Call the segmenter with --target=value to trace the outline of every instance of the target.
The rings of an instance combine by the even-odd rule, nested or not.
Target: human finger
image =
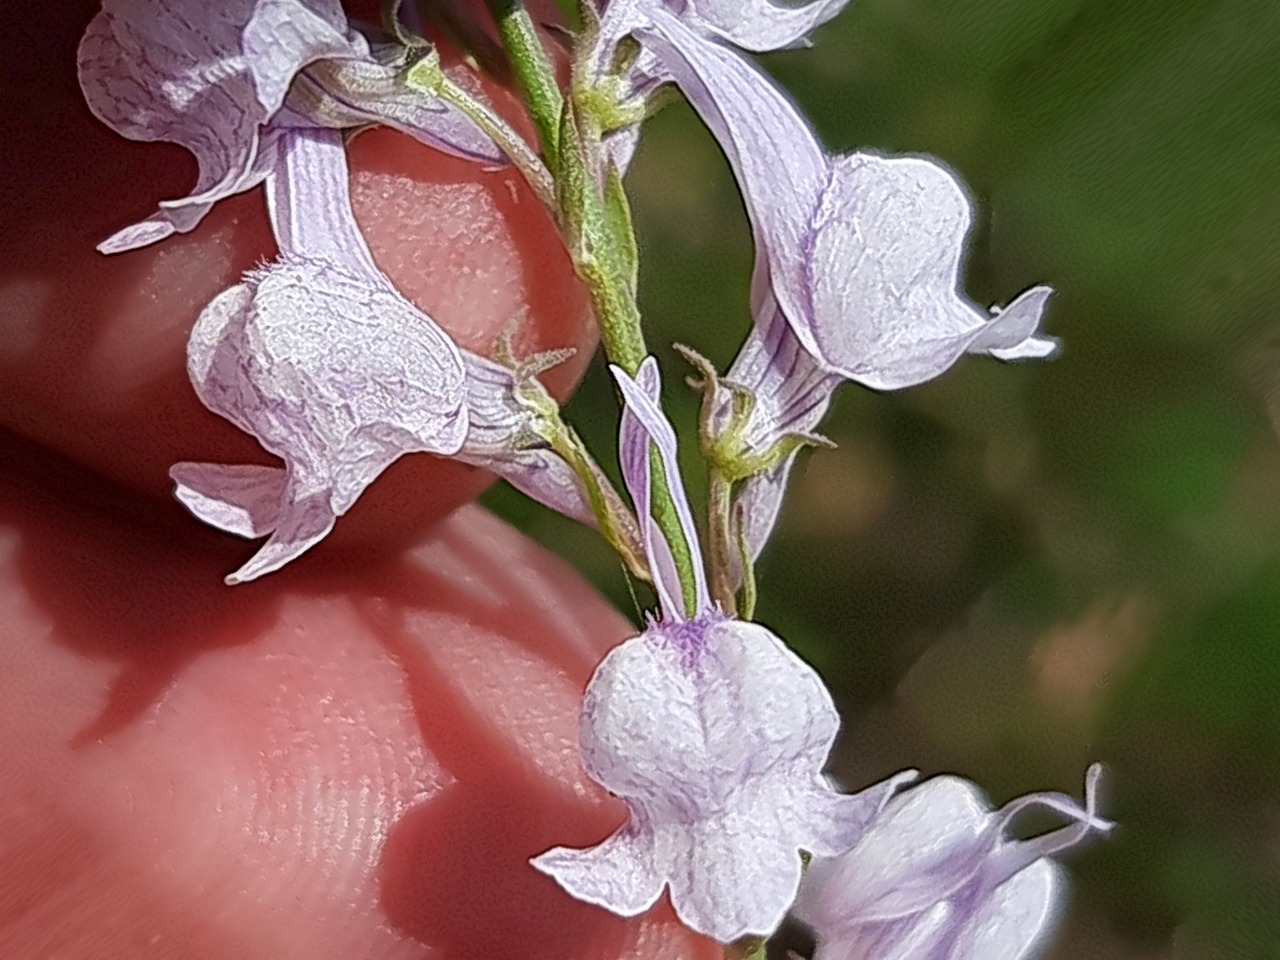
[[[0,774],[0,956],[106,958],[481,958],[578,960],[712,958],[719,949],[679,928],[665,909],[632,922],[571,899],[526,861],[551,846],[596,843],[624,820],[624,810],[582,774],[576,748],[576,720],[582,689],[603,652],[631,629],[564,564],[477,508],[464,508],[399,558],[301,563],[259,583],[227,589],[218,576],[231,559],[231,546],[22,443],[0,442],[0,462],[25,465],[0,477]]]

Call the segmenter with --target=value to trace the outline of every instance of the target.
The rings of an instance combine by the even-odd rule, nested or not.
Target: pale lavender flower
[[[158,213],[113,235],[98,247],[104,254],[131,250],[194,228],[216,202],[261,184],[271,169],[273,143],[289,125],[343,127],[385,122],[437,148],[478,160],[502,162],[502,155],[490,139],[453,108],[405,89],[398,79],[406,63],[404,49],[386,45],[371,48],[364,36],[350,27],[338,0],[229,0],[210,3],[185,0],[108,0],[90,23],[77,52],[80,84],[91,111],[116,132],[133,140],[174,142],[194,153],[200,167],[196,186],[189,197],[161,202]]]
[[[460,350],[441,328],[399,294],[375,264],[351,212],[344,148],[338,131],[295,128],[282,133],[276,145],[277,166],[267,176],[268,207],[282,256],[216,297],[197,319],[188,348],[188,368],[201,402],[252,435],[284,462],[284,467],[181,463],[171,469],[178,499],[201,519],[230,533],[269,539],[252,559],[226,580],[241,583],[278,569],[322,539],[375,478],[403,453],[426,452],[455,457],[493,470],[547,504],[583,520],[592,514],[572,469],[531,436],[536,415],[522,400],[517,374]]]
[[[231,532],[253,537],[271,533],[268,542],[228,582],[243,582],[279,568],[325,536],[374,478],[403,453],[419,451],[450,455],[462,448],[468,428],[465,370],[453,339],[399,294],[373,262],[350,208],[344,147],[338,131],[294,129],[283,132],[276,143],[279,164],[267,174],[268,207],[280,250],[280,260],[255,271],[213,300],[197,319],[188,347],[188,368],[201,402],[252,435],[285,463],[284,468],[183,463],[171,468],[179,499],[200,518]]]
[[[765,627],[728,618],[709,602],[694,522],[679,478],[675,434],[658,405],[660,386],[656,362],[649,357],[633,380],[616,367],[612,370],[626,402],[619,443],[623,472],[640,520],[662,613],[642,634],[616,647],[600,664],[585,693],[580,730],[581,761],[591,777],[626,803],[630,818],[618,832],[588,850],[556,848],[531,861],[575,897],[628,917],[648,910],[668,887],[677,916],[689,927],[726,943],[746,934],[767,934],[777,926],[794,897],[801,877],[800,849],[830,857],[849,849],[900,783],[915,775],[912,771],[851,797],[836,793],[822,772],[840,721],[821,679]],[[692,608],[686,606],[671,549],[652,517],[650,446],[657,450],[695,567],[696,593]]]
[[[764,449],[788,433],[810,433],[821,418],[837,385],[846,379],[880,390],[908,387],[939,376],[967,351],[1012,360],[1049,356],[1057,343],[1037,331],[1051,288],[1032,287],[1004,308],[980,309],[960,290],[960,267],[972,221],[972,203],[955,176],[937,162],[923,157],[889,157],[863,152],[834,156],[825,153],[804,118],[782,92],[746,59],[662,9],[650,9],[637,34],[668,70],[719,142],[734,169],[752,224],[757,253],[751,296],[756,326],[726,379],[753,392],[761,402],[749,431]],[[773,526],[791,458],[744,486],[739,501],[747,518],[747,543],[758,554]]]
[[[1065,896],[1064,870],[1049,857],[1075,846],[1093,832],[1107,832],[1113,824],[1099,817],[1097,791],[1102,768],[1096,764],[1087,772],[1084,808],[1062,793],[1034,793],[1016,799],[995,812],[975,784],[952,775],[934,778],[895,795],[849,853],[831,860],[814,859],[803,882],[796,914],[815,931],[819,943],[815,960],[1028,960],[1040,952],[1059,918]],[[1060,814],[1072,823],[1052,832],[1022,842],[1008,837],[1009,824],[1023,811],[1037,808]]]

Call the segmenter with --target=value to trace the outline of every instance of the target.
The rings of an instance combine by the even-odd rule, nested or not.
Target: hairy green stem
[[[734,542],[732,516],[732,482],[712,464],[708,472],[709,571],[711,595],[723,611],[731,616],[737,615],[737,593],[733,576],[734,563],[733,558],[739,546]]]
[[[551,64],[532,20],[520,0],[488,0],[491,12],[496,22],[524,100],[536,127],[544,156],[551,171],[559,173],[559,130],[563,99]]]
[[[555,73],[527,12],[519,0],[488,0],[523,96],[539,135],[543,154],[555,182],[555,202],[567,248],[591,298],[607,359],[634,377],[647,354],[636,297],[635,238],[620,181],[613,177],[602,186],[596,164],[588,161],[600,151],[600,131],[594,122],[580,126],[572,101],[566,103],[557,84]],[[681,582],[685,608],[691,615],[696,611],[695,558],[681,528],[669,485],[680,479],[667,477],[656,451],[651,451],[653,517],[670,547]],[[584,477],[590,492],[594,478]]]
[[[522,174],[540,201],[554,213],[556,209],[555,184],[551,174],[533,149],[490,108],[454,84],[446,80],[439,88],[438,94],[441,99],[455,106],[493,139]]]

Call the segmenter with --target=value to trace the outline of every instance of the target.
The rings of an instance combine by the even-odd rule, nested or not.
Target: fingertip
[[[59,937],[69,955],[151,957],[232,957],[402,957],[424,948],[452,958],[607,960],[623,957],[704,958],[716,953],[661,913],[629,922],[571,899],[528,865],[527,859],[559,843],[588,845],[618,827],[623,811],[584,776],[576,754],[577,702],[596,661],[631,628],[561,561],[477,509],[464,510],[402,557],[372,562],[304,561],[260,582],[228,590],[216,581],[228,552],[216,537],[186,541],[146,502],[94,488],[90,475],[21,445],[5,445],[6,462],[28,462],[23,476],[0,477],[0,621],[6,625],[0,686],[0,745],[9,759],[0,782],[0,956],[26,956],[40,937]],[[53,835],[82,837],[73,845],[50,842]]]

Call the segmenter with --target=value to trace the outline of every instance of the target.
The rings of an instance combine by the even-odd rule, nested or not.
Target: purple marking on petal
[[[692,670],[696,665],[702,652],[706,646],[708,635],[712,627],[728,618],[718,610],[710,609],[695,620],[659,620],[649,624],[645,633],[654,641],[667,644],[677,651],[685,669]]]
[[[610,369],[624,398],[624,408],[619,441],[623,473],[638,514],[642,514],[646,548],[665,619],[693,619],[711,609],[698,533],[679,470],[676,433],[660,407],[661,381],[656,359],[650,356],[643,361],[634,380],[619,367],[611,365]],[[695,583],[695,610],[685,610],[682,589],[669,546],[656,522],[652,519],[650,443],[655,447],[663,465],[668,487],[692,561]]]
[[[841,378],[824,370],[795,337],[770,292],[765,292],[753,329],[724,379],[753,392],[757,402],[747,425],[744,438],[751,452],[763,452],[788,433],[814,433],[825,415]],[[743,533],[752,556],[759,557],[774,527],[784,499],[789,474],[795,460],[795,454],[774,468],[743,481],[735,491],[735,506],[741,513]],[[727,425],[729,409],[726,397],[719,417],[721,430]]]
[[[233,465],[183,462],[170,467],[169,475],[176,483],[175,496],[194,516],[219,529],[246,538],[256,538],[268,535],[278,524],[286,477],[282,468],[252,464]]]
[[[624,402],[619,428],[619,452],[622,475],[633,501],[645,546],[654,587],[663,617],[674,622],[684,617],[682,590],[673,554],[661,530],[652,518],[650,440],[641,423]]]
[[[278,147],[280,163],[267,179],[266,196],[270,220],[282,256],[299,255],[343,264],[350,271],[362,273],[379,286],[391,286],[379,269],[356,222],[350,196],[349,171],[342,136],[338,131],[313,128],[298,128],[280,132]]]

